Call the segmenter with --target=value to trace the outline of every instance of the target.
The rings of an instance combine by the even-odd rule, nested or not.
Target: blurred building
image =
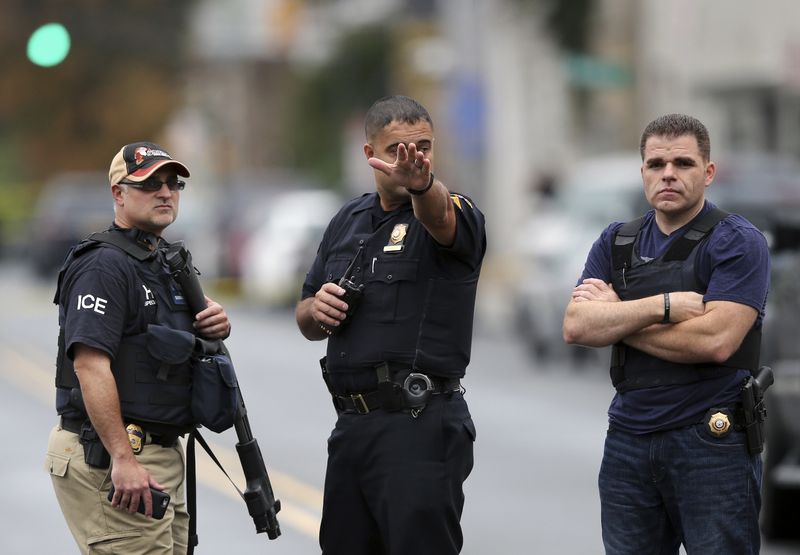
[[[610,138],[616,138],[619,146],[635,145],[640,128],[655,116],[670,112],[686,112],[697,116],[709,126],[715,151],[751,151],[783,154],[800,157],[800,6],[792,0],[766,0],[756,5],[745,0],[698,2],[679,0],[666,3],[653,0],[602,0],[599,4],[595,50],[598,56],[627,68],[633,77],[626,87],[616,90],[595,90],[590,118],[586,122],[586,136],[591,144],[607,144]]]

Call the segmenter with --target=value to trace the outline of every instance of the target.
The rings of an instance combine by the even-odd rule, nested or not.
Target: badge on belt
[[[141,453],[145,440],[145,434],[142,428],[135,424],[128,424],[126,428],[133,453],[137,455]]]
[[[400,224],[396,224],[391,233],[389,243],[382,250],[387,253],[400,252],[405,248],[403,242],[407,232],[408,224],[404,223]]]
[[[710,432],[717,437],[721,437],[725,435],[729,432],[731,425],[728,415],[722,412],[715,412],[709,417],[708,426]]]

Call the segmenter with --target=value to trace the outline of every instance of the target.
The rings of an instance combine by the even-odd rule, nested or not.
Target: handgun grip
[[[774,374],[772,368],[768,366],[761,366],[758,371],[758,372],[754,378],[755,383],[759,389],[761,393],[762,393],[774,383]]]

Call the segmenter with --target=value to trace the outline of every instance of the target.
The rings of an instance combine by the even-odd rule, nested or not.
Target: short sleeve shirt
[[[156,321],[156,303],[153,290],[139,276],[130,257],[118,249],[107,245],[99,245],[78,256],[65,271],[58,293],[59,323],[64,335],[65,352],[69,359],[73,357],[74,346],[79,343],[89,346],[104,352],[113,360],[116,356],[122,338],[144,332],[149,322]],[[64,401],[59,398],[56,405],[63,405]]]
[[[696,272],[701,286],[705,289],[703,298],[705,302],[722,300],[746,305],[758,310],[756,326],[760,327],[764,317],[769,281],[769,253],[766,239],[758,229],[741,216],[731,214],[715,226],[707,240],[697,247]],[[695,423],[711,406],[725,406],[736,402],[741,381],[749,374],[744,370],[736,374],[685,385],[639,389],[616,395],[608,412],[611,424],[634,433],[645,433]],[[610,284],[612,271],[611,250],[615,234],[623,224],[616,221],[608,226],[591,248],[584,270],[578,283],[587,278],[598,278]],[[662,233],[655,222],[655,214],[653,210],[646,213],[639,240],[639,257],[656,258],[665,252],[692,222],[668,236]],[[698,218],[715,206],[707,201]]]
[[[361,301],[346,327],[328,340],[327,363],[330,373],[358,373],[367,371],[384,361],[406,363],[434,375],[461,377],[469,360],[476,286],[486,246],[484,217],[471,199],[459,194],[451,194],[457,220],[454,244],[448,247],[439,245],[416,218],[410,202],[391,212],[383,212],[377,193],[370,193],[347,203],[331,221],[327,228],[302,288],[302,299],[313,296],[325,282],[338,281],[352,264],[349,276],[355,284],[364,286]]]

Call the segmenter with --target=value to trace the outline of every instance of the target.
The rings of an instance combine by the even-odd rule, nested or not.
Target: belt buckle
[[[358,393],[359,394],[351,394],[350,397],[355,409],[358,414],[366,414],[370,412],[370,411],[362,394]]]

